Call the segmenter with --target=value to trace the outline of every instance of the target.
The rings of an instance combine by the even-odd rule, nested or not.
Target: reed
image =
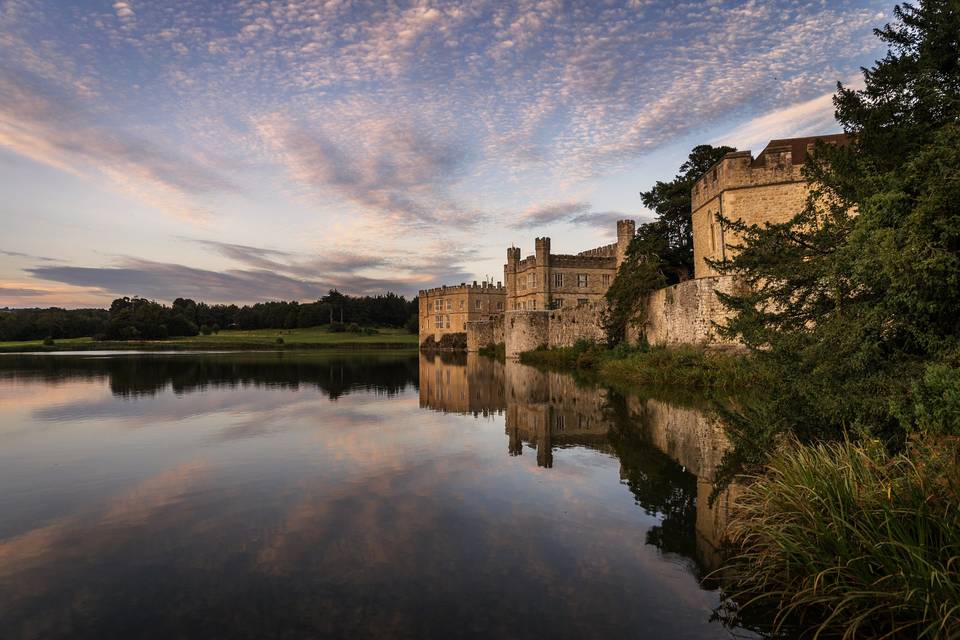
[[[890,454],[881,442],[870,439],[809,446],[792,443],[773,454],[762,476],[755,477],[737,503],[728,532],[733,548],[722,574],[729,587],[731,599],[744,611],[768,608],[774,612],[775,631],[799,630],[811,636],[874,637],[960,638],[960,446],[955,438],[913,443],[906,453]]]

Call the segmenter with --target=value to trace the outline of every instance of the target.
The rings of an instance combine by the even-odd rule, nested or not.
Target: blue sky
[[[637,192],[673,175],[692,145],[710,141],[757,151],[772,137],[836,132],[830,99],[837,81],[857,82],[860,68],[882,55],[871,29],[889,20],[890,2],[709,2],[603,1],[350,2],[345,0],[77,1],[0,0],[0,306],[103,306],[116,296],[136,294],[167,301],[179,295],[223,303],[269,299],[314,299],[333,286],[356,295],[391,290],[408,295],[439,284],[501,277],[506,247],[514,244],[531,253],[534,236],[551,235],[555,252],[571,253],[612,241],[616,218],[649,219]]]

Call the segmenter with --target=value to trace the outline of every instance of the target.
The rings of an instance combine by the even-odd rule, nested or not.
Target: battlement
[[[419,291],[419,297],[425,297],[439,295],[449,295],[459,293],[506,294],[506,288],[499,280],[495,285],[490,282],[479,283],[474,280],[472,284],[464,283],[457,285],[447,285]]]
[[[617,242],[610,244],[595,248],[580,252],[576,254],[577,256],[590,257],[616,257],[616,253],[618,246]]]
[[[802,166],[806,161],[807,155],[812,152],[817,141],[821,141],[827,144],[845,145],[849,140],[845,133],[829,135],[787,139],[771,140],[763,150],[755,157],[747,150],[728,153],[705,173],[694,185],[692,191],[692,209],[695,211],[724,191],[743,188],[798,182],[803,182]]]

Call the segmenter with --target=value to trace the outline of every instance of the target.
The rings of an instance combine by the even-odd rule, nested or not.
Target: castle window
[[[565,430],[565,416],[562,414],[556,414],[556,424],[557,430],[561,431]]]
[[[452,310],[452,301],[448,300],[446,302],[446,310],[448,311]]]
[[[536,300],[532,300],[534,301],[531,301],[531,308],[532,310],[536,310],[537,306],[536,304]]]
[[[503,302],[498,302],[497,305],[497,310],[503,310]]]
[[[564,304],[564,300],[561,298],[559,298],[554,300],[554,304],[555,308],[562,308]]]
[[[478,299],[477,301],[476,299],[476,310],[479,311],[482,309],[482,301]]]
[[[436,328],[441,329],[443,328],[443,316],[438,314],[435,319],[436,327]]]
[[[531,273],[532,274],[528,274],[528,287],[533,289],[536,285],[535,274]]]
[[[435,311],[440,311],[442,302],[441,300],[436,300],[434,303],[434,307]]]
[[[464,301],[462,300],[460,300],[459,305],[459,309],[462,310],[464,309]]]
[[[445,328],[452,328],[449,315],[448,315],[446,316],[445,317]]]
[[[603,274],[602,277],[602,282],[605,287],[609,286],[611,281],[611,275],[609,274]]]
[[[581,298],[579,299],[578,300],[578,305],[587,305],[589,301],[586,299]]]
[[[563,287],[563,273],[558,273],[554,274],[554,285],[557,287]]]
[[[588,274],[577,274],[577,287],[588,287]]]

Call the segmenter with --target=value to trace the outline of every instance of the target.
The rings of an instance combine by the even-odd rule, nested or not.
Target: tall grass
[[[772,608],[777,631],[789,628],[808,631],[811,636],[870,637],[960,638],[960,444],[955,440],[942,440],[936,445],[914,444],[906,454],[891,455],[878,440],[802,446],[794,443],[773,455],[763,476],[755,478],[738,502],[728,532],[734,549],[723,572],[733,598],[744,610]]]

